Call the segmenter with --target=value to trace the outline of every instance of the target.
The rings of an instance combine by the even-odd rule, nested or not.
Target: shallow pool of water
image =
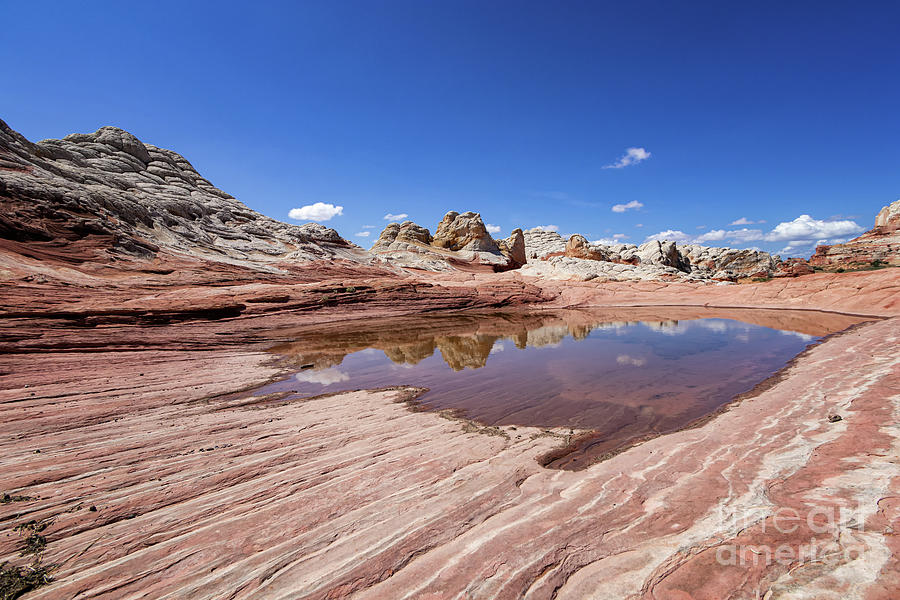
[[[401,385],[429,388],[421,401],[430,408],[460,410],[468,417],[490,425],[525,425],[593,430],[589,454],[608,452],[636,438],[676,430],[709,413],[771,376],[822,336],[860,321],[852,317],[783,311],[686,312],[673,309],[677,318],[666,318],[664,309],[604,312],[459,314],[337,324],[298,333],[296,341],[277,345],[272,351],[288,356],[299,369],[293,377],[267,387],[266,392],[291,390],[303,395]]]

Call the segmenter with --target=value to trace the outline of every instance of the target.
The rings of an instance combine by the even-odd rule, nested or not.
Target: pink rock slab
[[[278,370],[262,352],[227,350],[21,354],[5,356],[0,408],[0,487],[38,500],[0,505],[2,560],[18,561],[19,536],[11,527],[29,519],[49,519],[45,563],[57,563],[56,582],[29,594],[28,599],[71,598],[749,598],[758,597],[893,598],[900,587],[896,536],[900,511],[897,414],[900,403],[900,320],[894,318],[860,326],[811,350],[772,388],[731,408],[703,426],[654,439],[581,472],[542,469],[534,458],[560,443],[559,438],[526,428],[488,431],[430,413],[413,412],[397,401],[409,396],[404,390],[356,392],[292,402],[227,393],[274,377]],[[716,551],[731,548],[746,558],[762,545],[800,549],[815,538],[825,549],[817,561],[721,563]],[[792,510],[802,521],[800,528],[782,534],[772,522]],[[851,509],[851,517],[822,521],[817,511]]]

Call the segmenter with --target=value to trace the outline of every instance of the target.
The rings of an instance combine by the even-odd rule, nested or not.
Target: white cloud
[[[486,230],[492,234],[501,232],[501,228],[502,227],[491,224],[486,224]]]
[[[325,386],[348,380],[350,375],[334,367],[322,370],[305,370],[295,374],[295,378],[299,381],[319,384]]]
[[[363,225],[362,228],[365,229],[373,229],[377,226],[371,225]]]
[[[731,226],[743,225],[762,224],[766,223],[766,219],[761,219],[754,221],[746,218],[746,217],[742,217],[730,223]]]
[[[763,239],[763,230],[743,228],[738,230],[732,230],[727,232],[727,239],[738,242],[758,241]]]
[[[801,340],[809,342],[814,340],[815,336],[809,334],[805,334],[800,332],[785,330],[779,330],[782,335],[794,336],[800,338]]]
[[[729,328],[728,323],[722,320],[714,319],[702,319],[694,322],[699,326],[712,331],[720,333],[726,332]]]
[[[364,237],[369,237],[371,233],[370,231],[363,231],[353,234],[357,237],[361,237],[366,238]]]
[[[725,239],[727,232],[724,230],[712,230],[699,236],[694,240],[698,243],[703,243],[711,241],[720,241]]]
[[[409,215],[405,213],[401,213],[397,214],[387,213],[383,218],[388,221],[399,221],[407,218]]]
[[[637,164],[649,158],[652,155],[642,147],[630,147],[626,149],[625,153],[617,162],[603,167],[605,169],[620,169],[630,165]]]
[[[816,246],[820,244],[826,240],[820,240],[816,242],[804,240],[793,240],[788,242],[788,245],[779,251],[778,254],[789,256],[805,256],[811,254]]]
[[[611,245],[622,244],[622,240],[630,237],[625,234],[617,233],[619,234],[615,234],[610,238],[602,238],[595,240],[591,241],[592,244],[607,245],[607,246]]]
[[[681,335],[686,333],[691,326],[689,321],[662,321],[660,322],[641,322],[642,325],[656,332],[671,336]]]
[[[555,225],[538,225],[540,226],[533,227],[532,230],[544,231],[549,232],[558,232],[559,227]]]
[[[639,228],[643,228],[644,226],[644,224],[642,223],[638,223],[634,225],[636,226],[634,227]]]
[[[862,232],[863,228],[854,222],[849,220],[826,221],[814,219],[808,215],[804,214],[789,222],[781,222],[764,237],[765,241],[773,242],[791,240],[790,246],[794,246],[796,241],[804,240],[810,243],[815,240],[826,238],[833,238]]]
[[[316,203],[298,208],[294,208],[289,211],[289,218],[296,220],[321,221],[326,221],[336,216],[342,215],[343,207],[334,205],[329,203],[317,202]]]
[[[617,356],[617,363],[620,365],[627,365],[639,367],[646,365],[646,358],[640,358],[631,356],[626,354],[622,354]]]
[[[612,207],[612,212],[623,213],[631,209],[638,209],[643,208],[644,204],[638,201],[631,201],[626,204],[617,204]]]
[[[712,230],[701,235],[695,238],[695,243],[702,244],[713,241],[718,241],[727,240],[736,243],[744,243],[763,239],[763,230],[743,228],[736,230]]]
[[[666,230],[646,237],[644,242],[653,240],[683,242],[688,242],[692,241],[692,237],[680,230]]]
[[[697,227],[696,225],[696,229],[700,230],[705,229],[708,227],[705,225],[698,225]]]
[[[817,246],[838,244],[846,242],[847,238],[832,238],[830,239],[804,240],[790,240],[787,246],[780,250],[779,254],[787,256],[804,256],[812,254]]]

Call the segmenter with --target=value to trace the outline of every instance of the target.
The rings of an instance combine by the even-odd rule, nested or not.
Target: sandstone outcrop
[[[501,252],[510,262],[511,268],[519,268],[527,262],[525,241],[523,233],[521,229],[517,228],[512,231],[510,236],[502,240],[497,240],[497,244]]]
[[[783,260],[777,264],[777,269],[772,275],[772,277],[780,278],[783,277],[795,277],[812,274],[815,272],[806,259],[798,258],[791,258]]]
[[[651,240],[640,245],[626,244],[603,245],[590,243],[583,235],[572,235],[564,245],[562,253],[557,252],[562,239],[557,233],[534,230],[526,233],[526,250],[530,263],[529,271],[560,279],[592,279],[601,278],[613,280],[668,280],[701,281],[706,280],[729,281],[773,276],[780,263],[769,254],[761,251],[686,245],[679,246],[676,242]],[[590,264],[581,261],[591,261],[607,264]]]
[[[689,272],[689,267],[679,251],[675,242],[671,241],[650,240],[639,246],[636,253],[642,264],[669,267],[682,271]]]
[[[713,421],[654,438],[581,471],[543,468],[537,459],[583,457],[580,437],[563,447],[568,431],[517,426],[488,429],[403,406],[417,390],[401,388],[305,398],[248,392],[284,374],[256,342],[270,330],[269,316],[258,322],[205,323],[206,334],[176,324],[135,331],[129,350],[71,351],[84,338],[84,327],[57,328],[55,352],[7,354],[1,399],[3,490],[28,500],[2,504],[2,555],[20,565],[20,538],[14,527],[33,519],[46,524],[44,563],[57,565],[52,582],[26,596],[36,599],[162,595],[206,599],[234,596],[317,598],[384,598],[462,596],[478,598],[701,598],[772,596],[836,597],[836,588],[887,600],[900,583],[896,538],[898,469],[892,448],[899,442],[893,414],[898,395],[897,319],[876,320],[809,350],[786,374],[749,401],[733,404]],[[727,288],[656,284],[566,285],[593,293],[583,300],[603,303],[782,304],[850,311],[861,304],[873,308],[897,291],[884,272],[837,274]],[[753,559],[760,548],[807,548],[816,539],[819,560],[795,565]],[[551,343],[565,331],[550,323],[528,343]],[[744,551],[734,565],[715,561],[720,546]],[[335,314],[300,315],[306,324],[328,326]],[[25,334],[43,325],[38,318],[17,323]],[[671,318],[706,317],[696,305]],[[637,318],[624,309],[613,309],[620,320]],[[514,276],[485,274],[477,282]],[[843,414],[841,423],[829,423],[828,414]]]
[[[888,233],[900,230],[900,198],[898,200],[882,208],[882,209],[876,217],[875,223],[875,227],[880,228],[882,233]]]
[[[471,269],[501,271],[517,268],[524,263],[524,239],[519,239],[521,231],[517,230],[506,240],[497,242],[489,235],[480,214],[472,212],[459,213],[451,211],[442,218],[433,237],[427,229],[409,221],[400,224],[390,223],[370,250],[383,260],[398,267],[436,271],[463,270]]]
[[[839,269],[856,269],[883,266],[900,266],[900,199],[880,210],[876,218],[874,228],[845,243],[818,247],[809,261],[812,266],[831,271]]]
[[[540,228],[533,228],[523,232],[527,259],[528,261],[544,259],[552,255],[560,256],[564,255],[565,251],[566,241],[556,231],[547,231]]]
[[[898,431],[900,284],[894,269],[854,273],[830,273],[745,285],[695,285],[718,271],[749,271],[766,257],[729,257],[727,251],[691,252],[670,244],[649,245],[638,265],[611,261],[641,259],[637,245],[609,246],[609,261],[565,257],[565,242],[557,234],[521,235],[529,263],[514,273],[408,272],[387,269],[325,227],[274,225],[199,180],[182,162],[115,129],[30,146],[5,131],[0,153],[0,350],[3,354],[0,393],[1,561],[25,569],[33,557],[22,556],[22,527],[39,524],[44,565],[54,565],[52,582],[28,593],[29,600],[85,597],[262,598],[749,598],[893,598],[900,587]],[[358,337],[358,322],[394,315],[416,325],[439,310],[536,306],[604,309],[609,321],[733,318],[733,307],[765,307],[764,314],[739,318],[771,326],[800,319],[799,334],[826,335],[852,323],[840,311],[874,318],[807,350],[783,374],[705,423],[649,439],[580,471],[549,469],[589,457],[590,437],[574,436],[571,428],[493,427],[406,407],[424,390],[402,386],[301,398],[289,392],[261,395],[259,386],[291,375],[269,350],[273,343],[290,343],[298,327],[329,331],[338,320]],[[447,338],[445,358],[459,368],[481,364],[498,332],[475,328],[464,339]],[[383,236],[383,245],[422,249],[447,265],[472,251],[432,247],[427,230],[401,224]],[[566,334],[587,336],[590,322],[574,321],[509,331],[520,344],[552,344]],[[441,346],[396,323],[402,344],[386,339],[386,351],[401,360],[418,361]],[[565,268],[653,282],[559,282]],[[517,235],[496,245],[503,258],[519,255]],[[336,363],[329,350],[298,343],[298,353],[324,350],[317,360]],[[878,222],[883,237],[895,223],[890,211]],[[157,183],[150,169],[175,170]],[[735,562],[722,564],[721,549],[732,550]],[[671,351],[685,352],[684,343],[672,338]]]
[[[373,246],[373,250],[385,250],[398,247],[397,244],[431,245],[433,239],[428,229],[420,226],[410,221],[405,221],[401,223],[391,223],[384,229],[379,238]]]
[[[469,211],[460,214],[452,211],[447,213],[439,223],[432,244],[437,247],[455,251],[470,251],[494,253],[499,253],[499,248],[488,232],[480,214]]]
[[[688,265],[691,273],[708,274],[712,279],[723,280],[735,280],[745,278],[759,278],[771,276],[777,268],[778,262],[769,253],[756,250],[708,247],[696,245],[683,245],[679,249],[683,262]]]
[[[568,257],[589,260],[605,261],[609,260],[609,255],[600,248],[602,247],[589,244],[586,238],[577,234],[573,234],[568,240],[565,247],[565,256]]]
[[[772,276],[778,268],[779,261],[768,253],[760,251],[709,247],[690,244],[680,245],[673,241],[650,240],[640,245],[628,244],[616,244],[606,245],[589,242],[583,235],[575,234],[566,241],[556,232],[533,229],[524,233],[527,257],[530,265],[530,271],[561,279],[584,278],[590,279],[601,278],[616,280],[670,280],[674,278],[687,281],[713,280],[728,281]],[[583,264],[578,261],[591,261],[610,263],[605,265]],[[549,263],[542,266],[538,262]]]
[[[114,127],[104,127],[93,133],[68,135],[63,139],[32,143],[0,121],[0,200],[4,205],[0,217],[0,243],[7,249],[35,258],[57,260],[75,264],[87,261],[107,262],[120,256],[153,259],[161,249],[209,261],[239,264],[270,271],[279,269],[278,263],[292,263],[322,259],[340,259],[368,263],[372,257],[334,231],[315,222],[300,226],[283,223],[252,210],[202,177],[184,157],[172,151],[143,143],[130,133]]]
[[[446,254],[437,251],[432,245],[433,238],[429,230],[410,221],[406,221],[402,223],[390,223],[384,229],[370,251],[384,261],[397,267],[421,269],[433,271],[447,271],[453,269]]]
[[[669,281],[702,282],[709,279],[699,275],[686,273],[673,267],[648,264],[635,264],[597,260],[583,259],[565,256],[552,256],[544,260],[531,261],[521,268],[520,272],[524,275],[551,280],[600,281]]]

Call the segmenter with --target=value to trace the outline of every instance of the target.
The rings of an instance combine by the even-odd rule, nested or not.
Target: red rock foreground
[[[651,598],[655,599],[828,598],[900,598],[900,441],[900,279],[895,268],[853,273],[823,273],[747,285],[650,281],[587,281],[588,276],[534,277],[525,269],[487,273],[522,262],[522,240],[464,239],[464,232],[483,233],[473,213],[450,218],[426,250],[445,272],[404,269],[357,247],[321,225],[284,225],[250,209],[200,176],[185,158],[114,128],[33,144],[0,122],[0,535],[0,593],[11,598],[27,590],[26,599],[87,598],[425,598]],[[360,391],[300,400],[251,392],[286,372],[288,362],[266,350],[293,339],[283,332],[348,319],[500,307],[525,310],[605,307],[627,321],[626,307],[691,319],[703,309],[770,309],[740,318],[793,328],[797,317],[776,309],[820,310],[877,317],[806,352],[776,383],[695,428],[657,437],[580,471],[545,469],[537,460],[566,442],[560,432],[488,427],[409,409],[414,389]],[[887,209],[873,234],[826,253],[834,268],[848,256],[870,269],[893,261],[895,210]],[[418,255],[429,235],[407,224],[391,229],[393,250]],[[818,335],[835,329],[846,317],[825,316],[801,330]],[[455,247],[501,264],[443,260]]]
[[[459,275],[457,280],[387,284],[371,278],[370,301],[311,310],[260,311],[266,303],[242,302],[249,309],[211,319],[176,311],[164,290],[132,300],[143,311],[114,315],[115,289],[87,300],[46,299],[46,308],[6,313],[0,401],[0,491],[25,498],[0,505],[3,559],[19,565],[24,532],[13,529],[32,520],[46,541],[43,564],[56,564],[55,581],[28,594],[26,598],[696,598],[896,598],[900,585],[900,486],[898,408],[900,402],[900,318],[865,323],[812,349],[795,363],[783,380],[699,427],[653,439],[580,472],[543,469],[535,459],[562,443],[557,436],[525,428],[490,429],[406,408],[411,390],[363,391],[289,402],[237,392],[260,385],[282,372],[263,342],[270,326],[390,312],[391,299],[412,284],[427,293],[417,309],[453,304],[445,298],[486,298],[479,275]],[[823,308],[886,316],[898,315],[898,281],[888,270],[735,286],[569,284],[563,289],[507,274],[495,288],[524,290],[547,305],[713,305]],[[238,299],[251,290],[285,305],[309,292],[306,284],[255,284],[193,289],[194,296]],[[15,307],[15,297],[9,289],[3,307]],[[146,326],[153,314],[166,325]]]

